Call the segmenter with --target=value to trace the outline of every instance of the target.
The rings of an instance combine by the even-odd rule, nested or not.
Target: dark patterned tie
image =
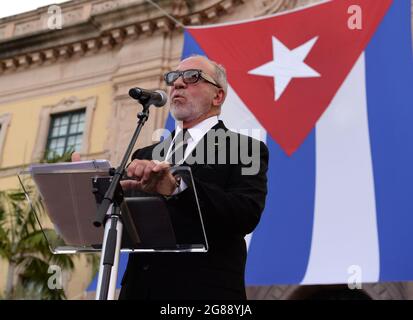
[[[166,161],[172,164],[173,165],[180,165],[183,163],[186,149],[188,145],[188,139],[191,137],[188,131],[188,129],[184,129],[179,132],[179,133],[175,138],[172,146],[171,151]]]

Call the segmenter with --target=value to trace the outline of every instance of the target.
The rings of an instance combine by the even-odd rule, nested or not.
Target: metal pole
[[[96,300],[114,300],[115,298],[116,285],[117,281],[118,269],[123,227],[120,217],[120,209],[116,206],[111,206],[112,216],[105,222],[105,227],[104,238],[101,257],[96,295]]]

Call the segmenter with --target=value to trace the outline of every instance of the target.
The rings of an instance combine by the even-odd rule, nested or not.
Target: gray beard
[[[172,117],[176,120],[179,121],[191,121],[198,118],[202,116],[205,112],[201,112],[198,110],[191,109],[193,110],[189,112],[186,110],[183,111],[179,110],[179,106],[175,107],[174,108],[171,104],[171,109],[170,109]]]

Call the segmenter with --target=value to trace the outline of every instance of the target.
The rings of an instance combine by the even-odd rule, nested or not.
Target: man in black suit
[[[182,61],[176,70],[165,74],[166,85],[171,86],[170,95],[171,112],[178,125],[170,138],[159,143],[136,151],[126,173],[132,180],[122,181],[122,187],[126,190],[139,190],[161,194],[182,208],[182,216],[188,210],[186,193],[189,181],[184,177],[171,174],[169,170],[171,163],[176,165],[185,164],[191,167],[203,217],[209,248],[208,253],[140,253],[130,254],[127,269],[123,278],[120,299],[246,299],[244,276],[246,257],[245,235],[253,231],[258,223],[264,207],[267,190],[267,180],[268,150],[263,142],[229,131],[218,117],[226,95],[227,87],[225,68],[202,56],[193,56]],[[252,159],[251,163],[245,163],[245,158]]]

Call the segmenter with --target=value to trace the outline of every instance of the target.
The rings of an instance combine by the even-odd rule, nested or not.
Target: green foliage
[[[72,153],[75,151],[73,148],[68,149],[70,150],[65,151],[62,155],[58,154],[55,152],[54,151],[52,152],[48,150],[45,151],[43,159],[42,158],[41,163],[51,163],[66,162],[70,162]]]
[[[6,260],[9,264],[7,282],[6,288],[4,294],[4,299],[66,299],[64,291],[47,287],[48,280],[50,276],[49,270],[49,266],[55,265],[64,270],[72,271],[74,267],[73,258],[66,255],[53,255],[45,238],[26,200],[25,195],[21,190],[9,190],[7,191],[0,191],[0,257]],[[39,200],[34,203],[38,213],[44,211]],[[44,232],[53,233],[53,230],[45,229]]]

